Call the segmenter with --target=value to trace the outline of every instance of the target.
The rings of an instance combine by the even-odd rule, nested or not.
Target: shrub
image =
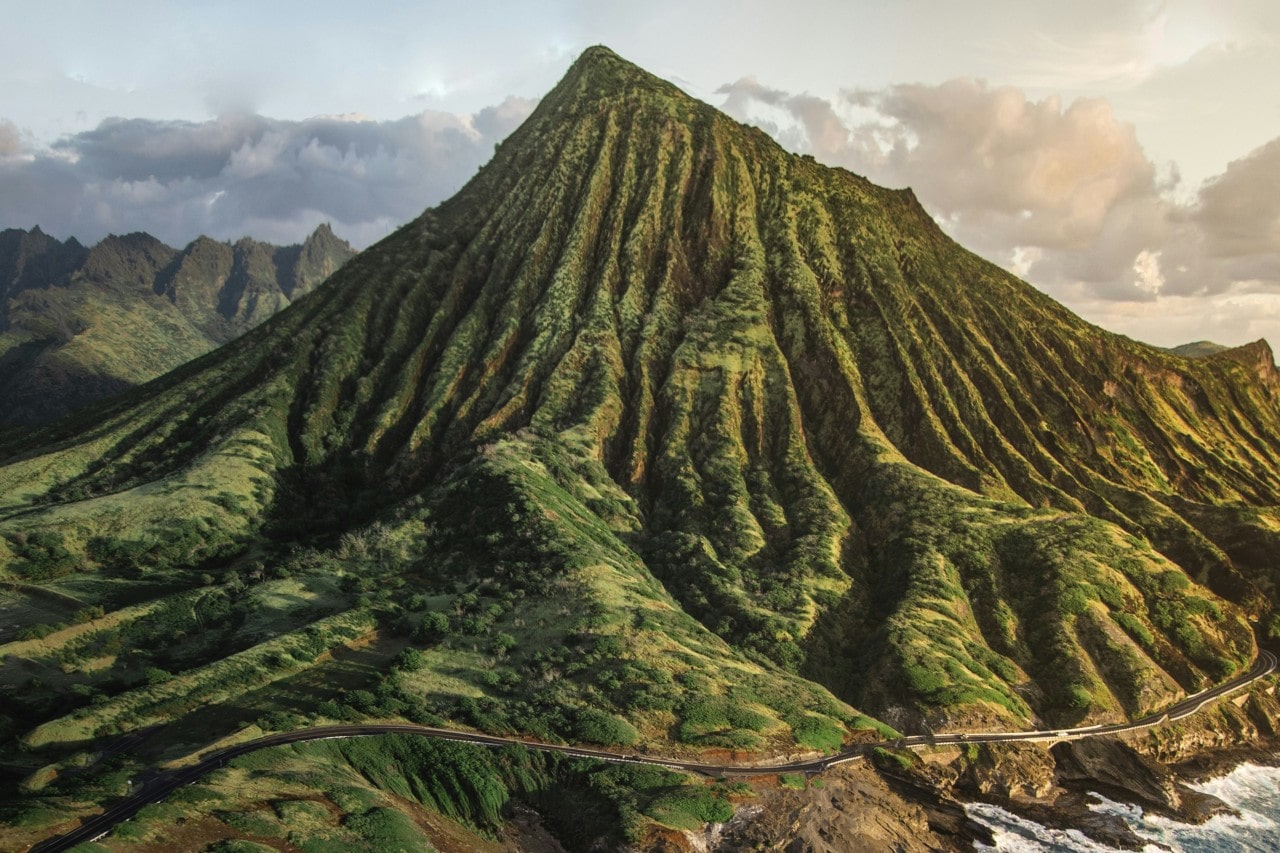
[[[1133,615],[1122,611],[1111,613],[1113,620],[1119,625],[1143,647],[1149,650],[1154,648],[1154,637],[1148,628],[1144,625]]]
[[[680,711],[681,723],[680,732],[682,740],[712,731],[722,730],[730,727],[729,719],[725,700],[721,697],[694,698],[684,704]]]
[[[431,612],[424,615],[412,634],[414,640],[421,643],[433,643],[450,634],[451,630],[450,620],[445,614],[437,612]]]
[[[727,711],[728,721],[733,727],[758,732],[768,728],[773,721],[770,717],[748,708],[733,704],[729,704]]]
[[[926,696],[931,693],[942,689],[945,685],[945,681],[942,675],[935,671],[928,669],[923,664],[915,663],[904,666],[904,674],[909,688],[918,695]]]
[[[71,620],[77,624],[82,624],[102,617],[105,613],[104,607],[100,606],[95,606],[82,608],[76,611]]]
[[[281,711],[272,711],[258,718],[257,723],[259,727],[265,731],[289,731],[298,727],[304,722],[302,718],[295,714]]]
[[[1067,690],[1066,699],[1066,706],[1074,710],[1082,710],[1088,708],[1093,703],[1093,698],[1089,690],[1082,686],[1078,685],[1073,685]]]
[[[218,819],[236,831],[248,835],[271,838],[283,838],[285,833],[284,829],[274,817],[259,811],[249,812],[221,812],[217,814]]]
[[[872,751],[872,760],[877,767],[908,771],[912,769],[917,759],[912,752],[904,750],[889,750],[876,746]]]
[[[421,650],[410,648],[405,648],[396,659],[395,666],[406,671],[413,672],[419,671],[423,669],[427,666],[428,660],[425,654]]]
[[[17,633],[16,639],[21,640],[33,640],[42,639],[66,626],[59,624],[47,624],[41,623],[26,627]]]
[[[790,720],[794,738],[799,745],[828,752],[838,751],[843,746],[843,730],[833,721],[829,717],[807,714],[797,719]]]
[[[19,559],[15,567],[22,575],[31,580],[50,580],[69,573],[77,568],[79,560],[66,548],[62,534],[51,531],[32,531],[8,534],[7,538],[13,551]]]
[[[147,667],[144,671],[143,675],[146,683],[153,686],[164,683],[172,679],[171,673],[159,667]]]
[[[664,692],[656,690],[642,688],[632,692],[625,702],[627,709],[633,711],[668,711],[673,709],[675,705],[675,700]]]
[[[657,796],[643,809],[644,814],[664,825],[679,829],[697,829],[707,823],[724,823],[733,816],[734,810],[732,804],[717,796],[710,788],[688,785]]]
[[[362,689],[358,689],[347,692],[344,698],[344,703],[349,706],[359,711],[367,714],[373,713],[378,703],[373,693],[368,690]]]
[[[395,851],[406,851],[406,853],[424,849],[424,840],[413,821],[404,814],[389,808],[379,807],[362,814],[348,818],[344,823],[345,827],[358,835],[374,849],[391,853]]]
[[[576,737],[584,742],[606,745],[633,745],[638,739],[638,732],[630,723],[616,716],[594,708],[582,708],[577,712],[574,730]]]
[[[1084,613],[1088,609],[1089,598],[1082,586],[1074,586],[1063,593],[1059,601],[1059,612],[1063,617],[1076,616]]]

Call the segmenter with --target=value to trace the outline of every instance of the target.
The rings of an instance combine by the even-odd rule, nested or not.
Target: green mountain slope
[[[1170,348],[1171,352],[1177,355],[1194,358],[1200,358],[1218,354],[1231,348],[1209,341],[1196,341]]]
[[[141,384],[247,331],[323,281],[354,253],[323,224],[301,245],[277,247],[246,239],[232,245],[201,238],[179,252],[144,234],[110,237],[87,251],[72,238],[64,244],[35,229],[30,233],[14,229],[0,232],[0,395],[7,402],[0,414],[0,425],[46,422],[116,392]]]
[[[1267,619],[1274,604],[1280,473],[1280,380],[1265,342],[1193,361],[1101,331],[944,236],[913,197],[786,153],[770,140],[599,48],[589,50],[461,193],[347,263],[328,283],[248,334],[151,384],[45,429],[0,442],[0,561],[31,612],[101,604],[86,625],[9,644],[3,678],[42,682],[2,708],[25,748],[52,759],[86,747],[92,737],[178,720],[168,731],[224,733],[268,710],[318,717],[398,716],[552,737],[674,750],[830,748],[877,726],[854,707],[900,728],[1059,725],[1133,717],[1235,672],[1255,655],[1250,619]],[[381,662],[382,680],[359,682],[338,664],[358,652]],[[61,700],[74,685],[87,704],[71,712]]]

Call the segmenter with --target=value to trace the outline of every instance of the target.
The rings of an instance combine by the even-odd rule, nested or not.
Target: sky
[[[1270,0],[1054,0],[852,0],[821,2],[492,2],[229,0],[121,0],[117,3],[0,0],[0,228],[31,228],[91,243],[109,234],[145,230],[176,246],[200,235],[296,243],[322,221],[357,246],[366,246],[458,190],[586,47],[599,43],[735,117],[761,126],[786,147],[894,187],[910,186],[947,233],[1105,328],[1162,346],[1203,339],[1234,345],[1265,337],[1280,348],[1280,3]]]

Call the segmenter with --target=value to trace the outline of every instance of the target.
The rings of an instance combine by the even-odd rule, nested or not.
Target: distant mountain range
[[[144,383],[244,333],[311,290],[339,268],[355,251],[325,224],[299,245],[280,247],[246,238],[231,244],[202,237],[182,249],[175,249],[144,233],[111,236],[88,249],[73,238],[61,242],[37,228],[0,231],[0,426],[49,421],[108,395]]]
[[[1209,341],[1197,341],[1173,347],[1170,351],[1178,355],[1191,358],[1203,358],[1223,352],[1231,348]]]

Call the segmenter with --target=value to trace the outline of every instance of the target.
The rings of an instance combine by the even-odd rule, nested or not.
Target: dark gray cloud
[[[0,227],[28,227],[37,224],[51,233],[93,241],[112,232],[144,230],[179,246],[201,233],[229,239],[248,234],[271,241],[296,241],[323,219],[332,222],[341,235],[362,246],[452,194],[492,155],[493,147],[530,114],[535,101],[510,98],[470,116],[429,111],[394,121],[372,121],[346,115],[287,122],[252,114],[235,114],[200,123],[111,118],[94,129],[64,138],[46,150],[0,159]],[[0,155],[21,150],[21,139],[11,126],[0,122]]]
[[[727,112],[762,125],[787,145],[890,186],[910,186],[944,228],[962,242],[1060,296],[1076,293],[1103,300],[1151,301],[1161,296],[1223,293],[1243,283],[1280,290],[1280,139],[1233,163],[1189,200],[1173,198],[1179,179],[1175,168],[1158,168],[1143,151],[1132,125],[1118,119],[1106,99],[1082,98],[1066,104],[1054,96],[1036,102],[1015,88],[991,88],[978,80],[958,79],[938,85],[897,85],[882,90],[845,92],[836,101],[771,89],[751,77],[720,88]]]
[[[1209,181],[1200,191],[1199,204],[1192,219],[1204,230],[1208,252],[1215,257],[1224,258],[1280,253],[1280,139],[1275,139],[1230,164],[1222,174]]]

